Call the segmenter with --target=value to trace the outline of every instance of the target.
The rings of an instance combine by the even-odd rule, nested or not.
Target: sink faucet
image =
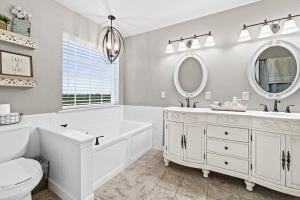
[[[186,98],[187,106],[189,109],[190,105],[190,99],[188,98]]]
[[[280,100],[275,99],[273,112],[278,112],[278,103],[281,103]]]

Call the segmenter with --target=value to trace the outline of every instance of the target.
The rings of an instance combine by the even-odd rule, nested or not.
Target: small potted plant
[[[31,14],[25,11],[20,7],[14,7],[11,11],[11,12],[14,16],[13,20],[12,21],[12,30],[13,32],[21,34],[26,36],[30,36],[31,23],[30,23],[29,19],[31,16]]]
[[[7,26],[10,22],[10,20],[7,16],[0,14],[0,29],[2,29],[7,30]]]

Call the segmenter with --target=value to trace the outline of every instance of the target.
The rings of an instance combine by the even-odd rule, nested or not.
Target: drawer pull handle
[[[228,150],[228,147],[226,146],[223,148],[226,150]]]
[[[226,130],[225,135],[228,135],[228,132]]]
[[[226,165],[228,165],[228,162],[226,161],[223,163]]]

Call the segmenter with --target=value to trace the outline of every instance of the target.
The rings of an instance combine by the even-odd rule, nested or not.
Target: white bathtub
[[[50,126],[40,126],[41,150],[41,155],[50,161],[50,168],[49,187],[63,199],[77,200],[82,199],[89,200],[93,199],[93,195],[92,191],[96,189],[145,153],[152,148],[152,124],[124,120],[116,117],[120,113],[118,108],[98,111],[92,111],[65,113],[54,115]],[[99,139],[99,145],[95,145],[95,138],[99,136],[105,136]],[[67,128],[60,127],[63,124],[68,124]]]
[[[104,133],[98,130],[96,136],[105,136],[99,139],[99,145],[94,146],[93,155],[93,189],[95,190],[108,180],[114,176],[125,168],[131,163],[136,160],[145,153],[152,148],[152,124],[129,121],[122,120],[120,124],[116,124],[117,132],[114,126],[114,132],[108,133]]]

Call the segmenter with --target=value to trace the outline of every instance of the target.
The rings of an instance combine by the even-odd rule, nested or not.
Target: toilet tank
[[[2,126],[0,126],[0,163],[1,163],[14,159],[21,157],[25,154],[27,146],[29,141],[30,131],[30,124],[26,123],[19,123],[21,124]]]

